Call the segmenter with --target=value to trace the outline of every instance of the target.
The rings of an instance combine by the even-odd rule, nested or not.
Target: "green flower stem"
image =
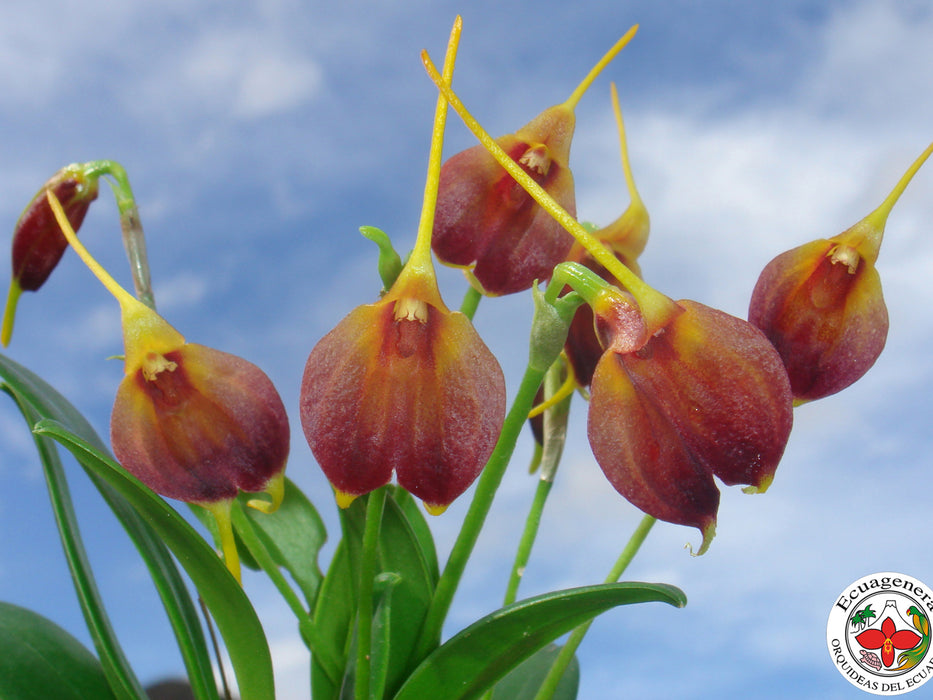
[[[436,588],[418,641],[414,647],[412,660],[416,665],[439,643],[442,627],[465,568],[492,504],[493,499],[512,456],[517,441],[544,375],[545,371],[529,366],[526,370],[510,411],[507,415],[497,444],[478,481],[475,493],[462,526]]]
[[[482,294],[472,286],[469,286],[465,294],[459,310],[472,321],[479,304],[482,299]]]
[[[569,636],[533,700],[551,700],[563,675],[592,623],[592,620],[577,627]],[[620,578],[631,561],[639,550],[656,521],[654,517],[645,514],[629,541],[606,578],[605,583],[614,583]]]
[[[540,477],[519,544],[504,598],[503,607],[515,602],[519,586],[537,536],[545,504],[551,490],[562,453],[566,435],[566,423],[572,393],[550,409],[543,415],[544,429],[544,443]],[[553,396],[560,389],[563,362],[559,361],[554,363],[548,371],[544,381],[546,398]]]
[[[386,488],[382,487],[370,493],[367,499],[365,525],[363,535],[359,579],[359,596],[357,612],[357,654],[355,674],[354,694],[355,700],[369,700],[370,665],[371,655],[373,604],[373,588],[377,565],[379,536],[386,495]]]
[[[107,175],[111,177],[110,185],[115,197],[119,213],[124,245],[130,263],[136,296],[141,302],[154,309],[155,305],[144,235],[138,210],[126,171],[119,163],[109,160],[99,160],[85,164],[86,172],[96,176]]]
[[[545,504],[553,485],[553,481],[542,476],[539,480],[531,507],[526,519],[525,528],[521,538],[502,605],[506,606],[516,601],[517,592],[530,556],[539,528]]]
[[[536,295],[536,311],[531,334],[532,340],[529,352],[529,361],[512,406],[506,417],[497,443],[478,480],[472,501],[444,569],[439,579],[418,640],[413,649],[411,661],[416,665],[439,644],[442,627],[456,591],[514,450],[516,443],[546,372],[556,359],[564,340],[555,337],[554,325],[560,323],[553,316],[564,318],[564,337],[579,299],[564,303],[565,299],[558,300],[564,282],[552,280],[543,295],[534,288]],[[552,356],[545,363],[543,350],[535,345],[541,343],[557,347]],[[550,333],[540,331],[536,326],[550,327]]]
[[[235,501],[232,510],[232,521],[237,534],[241,539],[246,548],[279,591],[299,621],[310,617],[300,598],[289,584],[282,572],[265,545],[256,533],[255,527],[243,511],[239,501]]]

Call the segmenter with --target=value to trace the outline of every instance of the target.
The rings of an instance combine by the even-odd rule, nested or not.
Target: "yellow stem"
[[[557,404],[574,392],[577,386],[577,380],[572,367],[567,361],[568,374],[560,388],[549,398],[536,406],[529,411],[528,418],[533,418],[543,413],[548,409]]]
[[[853,239],[852,243],[866,259],[873,263],[877,259],[887,219],[895,204],[919,169],[933,152],[932,142],[911,165],[879,207],[850,229],[846,233],[852,232],[853,237],[863,238],[864,243]]]
[[[238,582],[242,584],[240,562],[234,536],[231,517],[232,499],[200,504],[213,515],[218,529],[218,537],[225,565]]]
[[[94,259],[78,238],[69,221],[56,195],[50,190],[45,194],[58,224],[68,242],[85,264],[98,279],[117,300],[124,309],[127,304],[140,303],[116,282],[114,278]]]
[[[439,94],[436,108],[432,132],[427,176],[424,191],[423,203],[416,241],[409,262],[416,267],[432,265],[431,256],[431,244],[442,160],[443,143],[447,114],[447,102]],[[457,16],[451,31],[443,68],[443,79],[449,83],[452,78],[458,45],[462,28],[462,18]]]
[[[642,210],[644,206],[636,186],[632,172],[627,145],[627,141],[622,113],[619,102],[617,89],[614,81],[610,86],[614,112],[620,139],[620,146],[623,169],[632,205],[638,204]]]
[[[487,150],[497,161],[529,194],[543,208],[628,290],[637,301],[645,318],[649,333],[654,333],[665,325],[680,311],[675,302],[648,285],[618,260],[616,256],[569,214],[502,149],[469,112],[448,84],[441,76],[426,51],[422,51],[422,60],[429,75],[447,101]]]
[[[16,306],[22,291],[17,280],[14,277],[11,282],[5,307],[2,323],[0,323],[0,343],[4,347],[8,346],[12,335]]]
[[[587,75],[574,90],[564,104],[568,108],[572,110],[574,109],[585,92],[600,73],[631,40],[637,32],[639,25],[636,24],[631,27],[606,53],[593,67]]]

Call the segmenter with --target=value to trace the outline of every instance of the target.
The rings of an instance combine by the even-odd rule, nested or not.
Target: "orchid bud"
[[[884,348],[888,329],[888,317],[879,274],[875,267],[888,215],[912,177],[933,150],[932,144],[915,162],[880,206],[857,224],[833,238],[816,240],[779,255],[765,267],[753,291],[749,309],[749,320],[763,331],[778,351],[788,371],[795,400],[799,403],[824,397],[842,390],[863,376],[874,363]]]
[[[78,164],[72,164],[60,170],[48,180],[34,197],[18,219],[14,229],[12,244],[12,278],[0,334],[0,341],[4,346],[8,345],[11,337],[17,301],[22,291],[37,291],[45,282],[59,262],[68,244],[56,221],[47,199],[47,193],[52,192],[61,203],[67,218],[73,230],[79,230],[90,205],[97,197],[99,174]]]

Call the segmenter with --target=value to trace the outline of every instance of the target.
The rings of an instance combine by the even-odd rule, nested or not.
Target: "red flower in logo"
[[[921,641],[921,637],[911,630],[896,630],[895,624],[890,617],[886,617],[882,623],[881,629],[869,629],[856,636],[856,640],[864,649],[880,649],[882,661],[885,667],[891,666],[895,658],[895,650],[908,650],[913,648]]]

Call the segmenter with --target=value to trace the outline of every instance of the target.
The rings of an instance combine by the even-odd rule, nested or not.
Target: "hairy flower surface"
[[[574,240],[560,224],[539,205],[489,151],[487,144],[474,147],[451,157],[442,167],[433,224],[433,249],[439,259],[449,265],[472,268],[472,278],[486,295],[501,295],[529,289],[535,280],[549,280],[553,267],[564,260]],[[547,109],[517,132],[500,138],[494,144],[504,152],[506,160],[538,185],[571,216],[575,216],[575,200],[573,180],[569,165],[570,148],[575,126],[574,110],[580,99],[605,66],[625,47],[637,31],[637,24],[620,38],[594,66],[565,102]]]
[[[289,449],[289,429],[285,408],[271,381],[260,369],[242,358],[197,344],[185,343],[172,350],[150,350],[136,367],[129,367],[118,389],[111,419],[111,440],[116,458],[125,468],[159,494],[187,502],[208,503],[235,498],[238,491],[255,492],[266,490],[271,480],[284,471]]]
[[[635,350],[629,340],[620,346],[609,343],[592,376],[588,431],[595,458],[614,487],[636,506],[661,520],[698,527],[705,537],[700,552],[706,550],[715,530],[719,496],[713,475],[729,485],[747,483],[752,491],[765,491],[770,484],[792,427],[792,406],[789,382],[779,357],[761,333],[746,322],[696,302],[679,301],[682,312]]]
[[[389,482],[394,470],[400,485],[422,500],[431,512],[441,512],[475,480],[488,458],[499,435],[505,411],[504,377],[498,363],[464,314],[447,310],[433,286],[416,277],[403,274],[385,297],[377,303],[356,308],[316,345],[308,359],[301,387],[301,421],[315,458],[337,491],[342,504]]]
[[[851,228],[829,239],[819,239],[778,255],[763,270],[753,292],[749,308],[749,321],[761,329],[777,349],[787,369],[795,399],[799,403],[824,397],[842,390],[863,376],[877,360],[885,345],[888,329],[888,317],[879,274],[875,268],[888,216],[910,180],[933,151],[931,143],[905,173],[881,205]]]
[[[842,390],[863,376],[874,363],[884,348],[888,330],[888,316],[879,275],[873,263],[856,249],[837,239],[821,239],[780,254],[765,267],[755,287],[750,304],[749,320],[764,331],[780,355],[787,369],[795,398],[799,401],[818,399]]]
[[[472,268],[472,274],[486,293],[493,295],[507,294],[528,289],[536,279],[548,279],[555,265],[563,260],[573,244],[573,238],[538,205],[510,175],[504,171],[482,146],[476,146],[456,154],[446,161],[441,170],[432,246],[439,259],[446,264]],[[575,120],[572,109],[563,104],[547,110],[514,134],[500,138],[496,141],[535,181],[541,185],[568,211],[575,212],[574,185],[568,161]]]

